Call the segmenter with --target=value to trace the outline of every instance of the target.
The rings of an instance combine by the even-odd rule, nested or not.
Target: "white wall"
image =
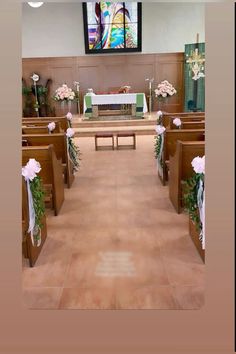
[[[33,9],[26,2],[22,7],[22,58],[33,57],[81,56],[79,55],[85,55],[84,48],[83,20],[81,3],[46,3],[41,7],[37,9]],[[205,5],[202,3],[143,3],[142,46],[142,53],[157,53],[180,52],[184,52],[184,44],[195,42],[197,33],[200,33],[200,42],[204,42],[205,38]]]

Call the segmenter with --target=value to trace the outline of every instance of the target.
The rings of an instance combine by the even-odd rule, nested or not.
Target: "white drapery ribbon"
[[[33,203],[33,199],[31,190],[30,185],[30,180],[28,179],[26,179],[27,189],[28,198],[29,216],[29,222],[28,233],[30,233],[30,235],[32,243],[33,246],[39,246],[40,246],[41,242],[41,237],[39,241],[36,245],[35,244],[34,238],[35,222],[35,211]],[[37,231],[40,232],[40,230]]]
[[[202,179],[200,179],[199,184],[197,195],[197,200],[199,212],[201,224],[202,225],[200,235],[200,240],[202,243],[202,249],[205,249],[205,192]]]

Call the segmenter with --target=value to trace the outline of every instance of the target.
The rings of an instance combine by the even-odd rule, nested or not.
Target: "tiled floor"
[[[204,302],[204,265],[188,234],[188,220],[185,214],[176,214],[168,198],[168,186],[164,187],[160,184],[153,155],[153,136],[137,136],[137,150],[95,151],[93,138],[80,138],[78,142],[82,155],[81,168],[70,190],[65,189],[65,201],[60,213],[57,217],[48,211],[48,237],[35,267],[30,269],[24,261],[23,270],[23,300],[26,307],[36,309],[201,309]]]

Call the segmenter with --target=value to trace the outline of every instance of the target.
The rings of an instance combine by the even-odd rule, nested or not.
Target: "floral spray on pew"
[[[183,199],[185,208],[189,215],[192,221],[195,223],[197,231],[200,233],[199,238],[202,244],[202,249],[205,249],[205,188],[204,184],[205,174],[205,156],[201,157],[197,156],[192,160],[191,164],[195,173],[194,172],[194,176],[188,179],[184,183],[185,187],[185,191]]]
[[[41,168],[40,164],[34,159],[29,159],[28,163],[22,168],[22,175],[23,175],[27,185],[28,202],[29,210],[29,222],[28,233],[30,233],[31,239],[33,246],[39,247],[41,244],[41,231],[42,225],[41,221],[45,213],[44,197],[44,193],[41,178],[36,175],[40,172]]]
[[[163,175],[163,157],[162,155],[164,143],[164,137],[165,127],[161,125],[157,125],[156,128],[157,135],[155,137],[155,146],[154,144],[155,157],[157,160],[157,162],[158,170],[161,176]]]
[[[74,137],[75,133],[73,129],[72,128],[68,128],[66,132],[66,133],[68,144],[67,143],[68,149],[68,155],[73,164],[74,170],[74,171],[78,171],[79,165],[80,165],[79,161],[82,159],[80,158],[81,154],[80,151],[77,145],[75,145],[72,138]]]

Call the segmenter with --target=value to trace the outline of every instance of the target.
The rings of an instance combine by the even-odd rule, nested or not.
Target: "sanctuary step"
[[[109,127],[86,127],[74,128],[75,133],[75,137],[93,137],[98,133],[110,133],[115,135],[120,134],[121,134],[125,131],[126,132],[131,132],[137,135],[152,135],[156,134],[155,127],[154,125],[148,125],[146,126],[137,126]]]
[[[100,127],[122,127],[135,126],[139,127],[142,126],[153,126],[153,127],[157,124],[157,120],[156,118],[152,118],[148,119],[148,118],[143,119],[139,119],[113,120],[107,120],[101,121],[100,119],[96,120],[88,119],[90,120],[83,120],[76,118],[77,119],[73,119],[73,123],[72,124],[73,128],[90,128],[95,127],[93,128]]]

